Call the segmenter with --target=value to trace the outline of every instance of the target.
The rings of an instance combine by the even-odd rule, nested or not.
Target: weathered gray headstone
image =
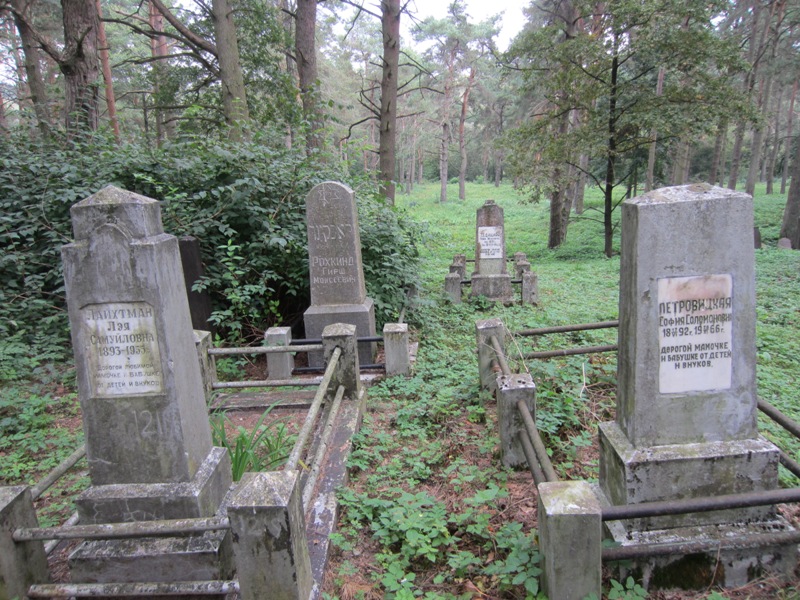
[[[625,504],[766,490],[777,487],[778,449],[758,436],[756,427],[754,250],[740,241],[753,232],[752,198],[745,194],[706,185],[691,185],[657,190],[623,203],[620,285],[617,421],[600,425],[600,486],[611,504]],[[629,542],[634,533],[671,527],[672,535],[683,535],[673,528],[718,523],[717,528],[736,520],[749,521],[773,518],[773,507],[617,522],[609,526],[616,540]],[[726,575],[729,585],[746,572],[746,567],[730,566]]]
[[[357,326],[357,337],[370,337],[376,335],[373,299],[366,296],[356,202],[354,192],[346,186],[335,182],[325,182],[314,187],[308,195],[306,202],[311,296],[311,305],[304,315],[305,330],[307,338],[319,338],[326,326],[335,323],[349,323]],[[375,354],[375,343],[366,342],[359,344],[359,360],[365,364],[373,364]],[[312,366],[322,366],[321,353],[310,353],[309,360]]]
[[[71,207],[75,242],[62,247],[66,291],[91,483],[90,488],[76,501],[82,522],[119,522],[213,516],[232,481],[229,458],[222,448],[213,448],[177,239],[164,233],[158,201],[109,186]]]
[[[471,297],[483,296],[491,300],[507,302],[511,300],[512,293],[511,286],[511,278],[507,271],[503,209],[492,200],[487,200],[484,205],[477,210],[476,229],[475,271],[471,278]]]

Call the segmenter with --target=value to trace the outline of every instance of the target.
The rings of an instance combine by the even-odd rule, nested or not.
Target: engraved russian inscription
[[[478,242],[480,246],[480,259],[503,259],[503,226],[478,226]]]
[[[107,397],[163,393],[163,380],[153,307],[144,302],[125,302],[87,305],[81,309],[84,342],[88,347],[89,379],[93,397]]]
[[[704,276],[664,278],[658,280],[659,385],[660,393],[678,393],[729,389],[731,385],[732,345],[732,278],[730,273]]]

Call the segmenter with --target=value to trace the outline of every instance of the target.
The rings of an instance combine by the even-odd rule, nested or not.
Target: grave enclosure
[[[467,267],[466,255],[456,254],[445,279],[445,293],[453,304],[461,303],[463,285],[471,285],[470,298],[484,297],[489,300],[508,304],[513,302],[512,282],[521,285],[521,304],[538,304],[538,279],[524,253],[515,253],[513,260],[516,279],[512,280],[507,267],[508,260],[506,252],[504,216],[503,209],[492,200],[487,200],[484,205],[477,210],[476,223],[474,270],[470,280],[466,279]]]
[[[756,425],[755,286],[753,248],[747,241],[753,233],[752,197],[706,184],[660,189],[623,203],[618,343],[617,403],[616,420],[599,426],[600,471],[599,484],[559,480],[542,449],[526,447],[518,433],[527,428],[535,447],[538,436],[530,416],[536,409],[532,382],[509,372],[505,365],[502,322],[497,319],[477,322],[481,384],[496,389],[504,465],[515,465],[527,460],[538,483],[540,548],[543,558],[543,587],[550,599],[580,599],[600,592],[601,560],[627,560],[617,578],[632,574],[646,586],[739,586],[767,571],[790,576],[798,564],[798,533],[777,511],[773,503],[800,497],[797,490],[777,490],[780,450],[758,434]],[[504,373],[493,382],[492,360],[500,364]],[[602,539],[612,540],[619,548],[602,549]]]
[[[62,254],[91,486],[76,500],[79,524],[48,530],[38,529],[29,486],[0,487],[0,598],[23,597],[31,586],[39,598],[62,594],[66,588],[49,585],[44,539],[82,539],[68,558],[74,595],[156,597],[166,595],[190,598],[238,592],[240,598],[316,598],[327,555],[328,537],[335,523],[335,490],[344,478],[344,461],[364,409],[367,394],[360,382],[355,324],[333,323],[321,328],[321,342],[308,347],[318,353],[325,371],[294,449],[283,471],[247,474],[233,485],[228,451],[213,446],[205,399],[212,386],[203,376],[210,370],[207,332],[193,332],[177,239],[163,232],[159,202],[109,186],[72,207],[74,242],[63,247]],[[387,353],[390,371],[406,374],[409,358],[398,349]],[[391,323],[387,333],[391,344],[407,343],[407,326]],[[286,373],[273,361],[270,376],[291,376],[291,366]],[[308,469],[297,468],[305,453]],[[287,356],[291,348],[272,347]],[[305,384],[282,379],[281,385]]]

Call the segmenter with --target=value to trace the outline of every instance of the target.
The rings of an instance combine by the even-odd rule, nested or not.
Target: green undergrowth
[[[602,227],[592,209],[601,207],[599,195],[587,193],[587,213],[571,223],[566,245],[556,250],[547,250],[547,204],[524,204],[510,186],[471,185],[467,186],[468,200],[439,204],[436,185],[417,187],[412,195],[399,196],[398,204],[426,225],[430,237],[421,249],[423,291],[416,311],[409,314],[421,344],[413,377],[385,381],[370,389],[370,409],[352,455],[353,483],[339,494],[343,507],[340,530],[333,536],[335,580],[328,597],[444,598],[481,597],[533,598],[538,596],[539,561],[534,523],[508,510],[514,483],[522,474],[500,468],[494,401],[478,388],[474,325],[477,319],[500,318],[510,333],[507,350],[512,372],[529,371],[537,386],[537,422],[557,471],[562,478],[597,480],[596,424],[614,419],[616,353],[533,360],[523,358],[528,352],[572,347],[616,344],[616,328],[532,337],[517,334],[524,329],[618,319],[619,255],[609,259],[602,256]],[[797,387],[800,254],[775,249],[784,198],[755,195],[755,218],[766,247],[756,252],[758,394],[800,421],[794,398]],[[443,294],[444,277],[454,254],[474,255],[475,210],[487,199],[493,199],[504,208],[507,254],[525,252],[539,278],[539,306],[504,306],[466,297],[461,305],[451,305]],[[779,427],[760,416],[760,430],[800,461],[800,444]],[[631,579],[606,582],[604,598],[646,598],[641,586]],[[797,485],[795,478],[781,468],[782,485]],[[726,597],[711,591],[693,597]]]

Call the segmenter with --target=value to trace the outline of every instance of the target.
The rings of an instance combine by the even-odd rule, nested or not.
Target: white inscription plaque
[[[503,259],[503,226],[482,226],[478,228],[478,242],[480,246],[480,259]]]
[[[732,346],[732,278],[730,273],[704,276],[665,278],[658,279],[659,388],[660,393],[678,393],[729,389],[731,385]]]
[[[108,397],[163,393],[163,379],[153,307],[146,302],[120,302],[88,305],[82,308],[82,333],[88,365],[91,394],[96,397]]]

